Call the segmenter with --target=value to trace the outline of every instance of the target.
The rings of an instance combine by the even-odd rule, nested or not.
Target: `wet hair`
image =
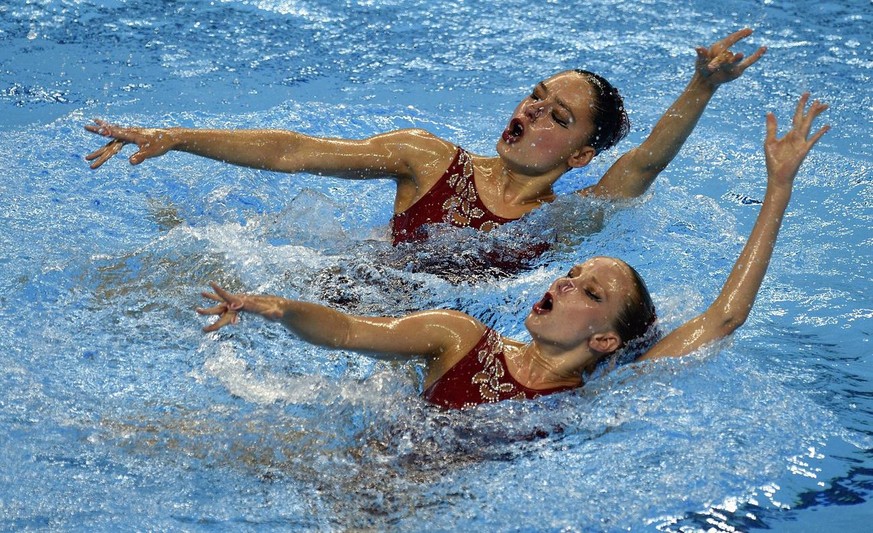
[[[597,154],[614,146],[629,133],[630,125],[629,119],[625,110],[623,100],[617,89],[609,83],[606,79],[599,75],[582,69],[574,69],[575,72],[583,76],[596,93],[592,108],[592,119],[595,130],[587,144],[592,146]]]
[[[635,354],[633,359],[645,349],[649,341],[658,335],[652,328],[657,318],[654,303],[643,279],[633,267],[625,263],[631,274],[634,290],[627,297],[615,320],[614,327],[621,340],[622,344],[619,350],[629,346]]]

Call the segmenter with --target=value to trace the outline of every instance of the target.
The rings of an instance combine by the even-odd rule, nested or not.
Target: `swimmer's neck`
[[[592,353],[561,352],[545,347],[535,341],[516,347],[516,355],[507,357],[509,365],[513,365],[512,374],[518,381],[533,389],[544,389],[562,386],[579,386],[583,383],[581,377],[588,367],[595,368],[597,361]],[[580,361],[584,362],[580,368]]]
[[[532,203],[550,202],[556,198],[553,188],[554,184],[566,171],[556,170],[542,174],[525,173],[524,171],[507,167],[501,159],[495,158],[491,171],[499,196],[506,205],[522,205]]]

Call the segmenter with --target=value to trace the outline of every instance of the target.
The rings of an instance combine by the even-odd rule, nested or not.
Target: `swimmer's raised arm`
[[[805,93],[799,100],[794,116],[791,130],[781,139],[776,138],[777,125],[775,116],[769,112],[767,116],[767,132],[764,145],[768,178],[764,201],[748,240],[741,253],[720,294],[706,311],[669,334],[644,355],[642,359],[685,355],[711,342],[727,336],[744,323],[749,314],[769,264],[783,216],[791,195],[794,179],[801,164],[813,146],[830,127],[826,125],[810,136],[811,128],[816,117],[829,107],[815,99],[806,111],[809,94]]]
[[[445,159],[453,154],[454,146],[422,130],[408,129],[395,131],[360,140],[322,138],[284,130],[206,130],[182,128],[154,128],[122,127],[95,119],[94,124],[85,125],[86,130],[111,139],[106,145],[86,156],[92,169],[98,168],[118,153],[126,144],[137,144],[138,150],[128,159],[134,166],[150,158],[161,156],[170,151],[180,151],[236,165],[272,171],[321,173],[331,176],[349,178],[386,177],[413,177],[420,166],[432,163],[435,153]]]
[[[596,184],[582,193],[614,198],[619,197],[635,197],[644,193],[662,170],[672,161],[694,128],[716,90],[720,85],[740,77],[745,70],[759,59],[767,50],[763,46],[746,58],[742,53],[734,53],[729,49],[738,42],[752,34],[752,29],[745,28],[728,36],[709,47],[696,47],[697,55],[695,73],[684,91],[659,120],[648,137],[642,144],[623,155]]]
[[[465,313],[443,310],[422,311],[397,318],[389,317],[366,317],[347,314],[322,305],[267,295],[231,294],[215,284],[211,284],[214,293],[204,292],[203,297],[219,303],[212,308],[197,308],[198,314],[219,316],[215,322],[203,328],[204,332],[211,332],[238,321],[239,314],[244,312],[258,315],[270,321],[278,322],[307,342],[326,347],[359,351],[380,358],[422,356],[429,359],[449,358],[470,348],[485,330],[482,324]]]

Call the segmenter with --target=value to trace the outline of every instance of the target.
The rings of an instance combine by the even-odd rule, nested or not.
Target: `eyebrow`
[[[555,97],[555,100],[559,106],[563,108],[570,116],[570,120],[575,122],[575,116],[571,109],[564,101],[557,97]],[[539,88],[547,94],[551,94],[549,90],[543,80],[537,84],[538,89]]]

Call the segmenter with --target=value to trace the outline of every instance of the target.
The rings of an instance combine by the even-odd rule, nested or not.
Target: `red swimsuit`
[[[462,409],[485,403],[492,403],[510,399],[531,399],[575,388],[571,386],[564,386],[541,390],[531,389],[516,381],[508,371],[504,354],[504,347],[499,334],[488,327],[483,336],[470,352],[423,392],[423,396],[428,402],[447,408]]]
[[[501,217],[489,211],[479,197],[475,185],[472,158],[466,151],[458,147],[454,160],[437,183],[421,198],[406,210],[393,216],[392,221],[392,236],[394,245],[404,242],[424,240],[427,236],[424,225],[436,223],[448,223],[458,227],[472,227],[480,230],[487,231],[513,220]]]

